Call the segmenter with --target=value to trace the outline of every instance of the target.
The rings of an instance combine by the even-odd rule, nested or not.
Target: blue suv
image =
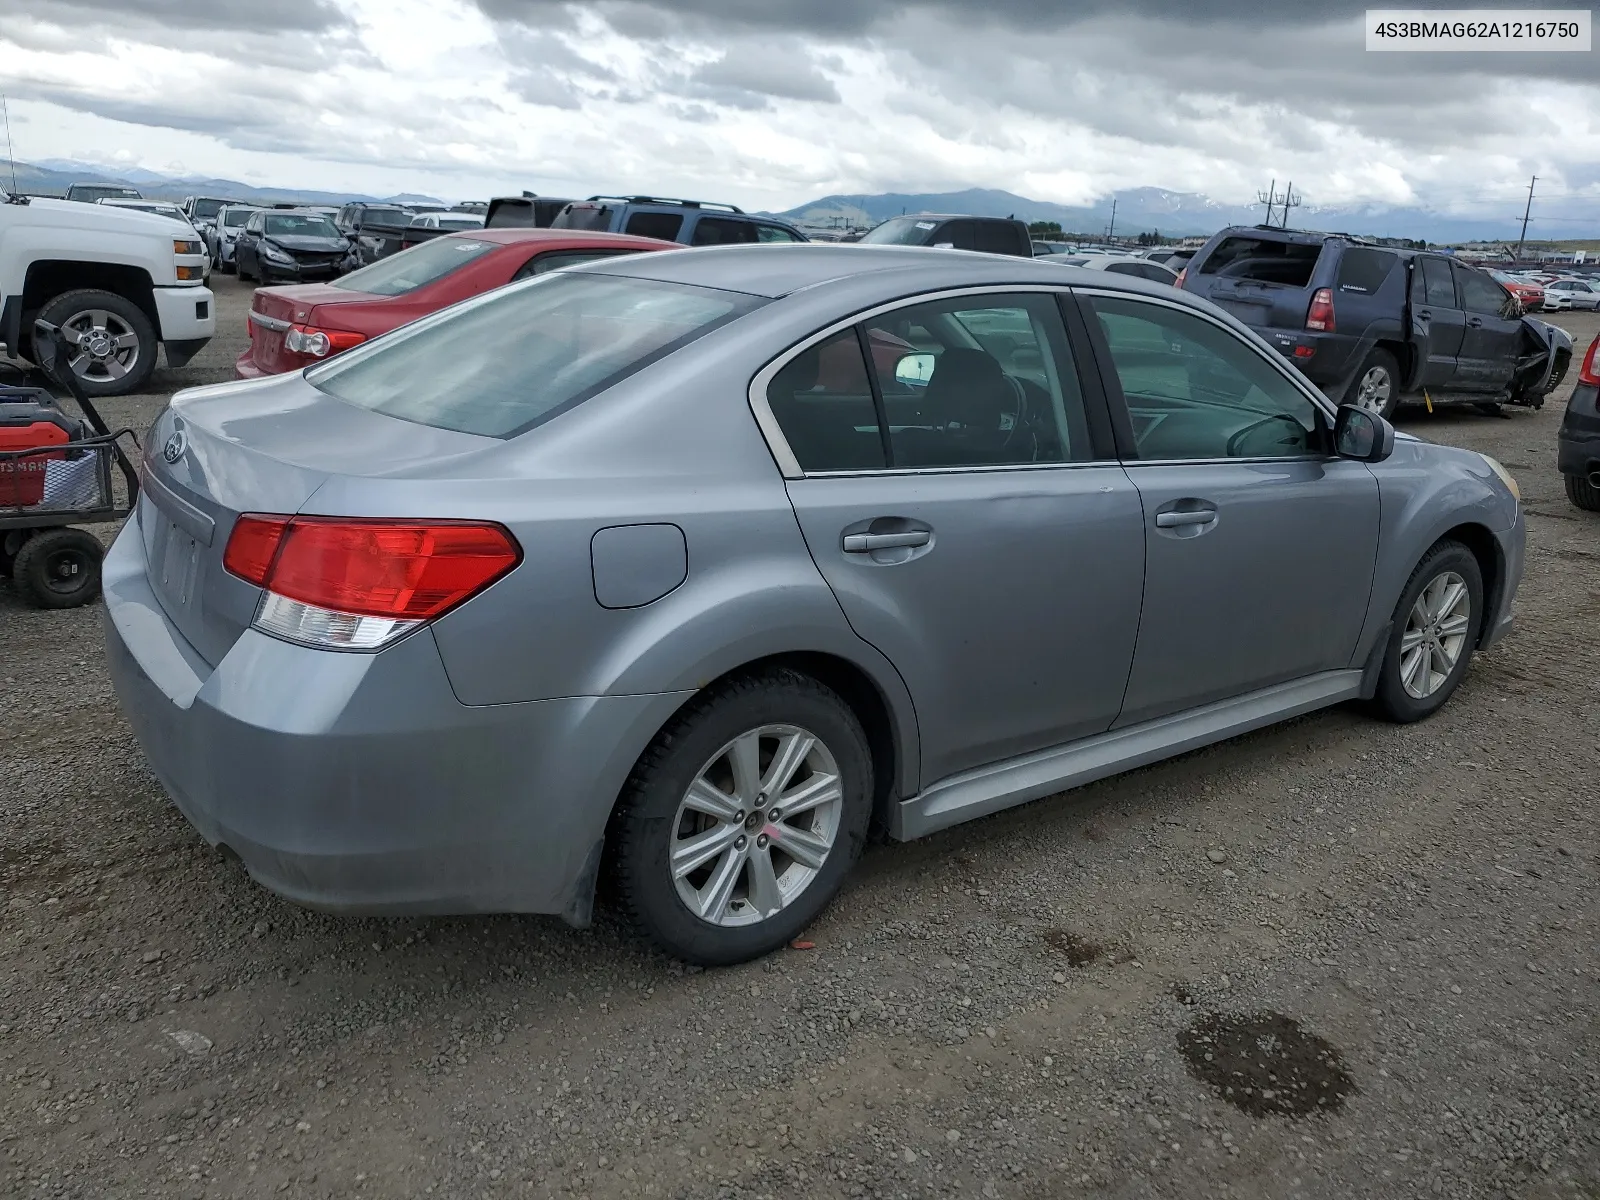
[[[601,232],[625,233],[695,246],[749,243],[796,243],[810,240],[795,227],[777,218],[747,214],[733,205],[645,196],[617,197],[595,196],[570,203],[551,221],[551,228]]]

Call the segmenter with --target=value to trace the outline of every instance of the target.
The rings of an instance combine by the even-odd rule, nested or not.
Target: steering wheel
[[[1279,424],[1288,424],[1293,430],[1296,437],[1295,449],[1304,450],[1306,441],[1306,431],[1299,421],[1286,414],[1275,414],[1252,423],[1233,434],[1226,443],[1226,452],[1229,457],[1245,457],[1239,452],[1246,440],[1252,433],[1264,427]]]

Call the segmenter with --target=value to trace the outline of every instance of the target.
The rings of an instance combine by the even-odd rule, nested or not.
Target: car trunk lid
[[[257,288],[249,315],[250,358],[266,375],[299,369],[311,361],[301,355],[291,353],[285,349],[285,336],[292,324],[318,324],[324,320],[327,310],[348,303],[371,301],[380,298],[367,293],[339,288],[325,283],[314,283]]]
[[[337,475],[370,476],[415,471],[484,447],[488,440],[411,423],[338,401],[293,374],[270,380],[219,385],[181,393],[153,424],[145,445],[141,472],[144,484],[136,513],[151,586],[168,618],[206,663],[217,664],[252,621],[261,590],[226,572],[222,559],[236,518],[242,512],[297,514],[324,483]]]

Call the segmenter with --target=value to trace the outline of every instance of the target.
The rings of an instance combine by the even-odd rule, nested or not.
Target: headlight
[[[1503,465],[1493,458],[1487,455],[1480,455],[1484,460],[1505,485],[1516,500],[1520,503],[1520,490],[1516,481]]]
[[[260,246],[261,253],[266,257],[274,261],[283,262],[293,262],[292,256],[273,244],[262,242]]]
[[[173,243],[174,255],[200,255],[206,253],[203,243],[197,240],[175,239]]]

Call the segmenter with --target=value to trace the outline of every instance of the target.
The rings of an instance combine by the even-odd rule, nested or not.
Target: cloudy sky
[[[124,0],[0,0],[0,59],[18,160],[72,159],[330,190],[425,191],[454,199],[522,188],[560,194],[642,189],[779,209],[825,194],[1000,187],[1040,199],[1082,205],[1119,188],[1152,185],[1246,203],[1272,178],[1293,179],[1315,204],[1414,203],[1475,215],[1518,210],[1531,173],[1551,212],[1600,209],[1600,54],[1367,54],[1362,8],[1344,0],[1301,5],[1230,0],[593,0]]]

